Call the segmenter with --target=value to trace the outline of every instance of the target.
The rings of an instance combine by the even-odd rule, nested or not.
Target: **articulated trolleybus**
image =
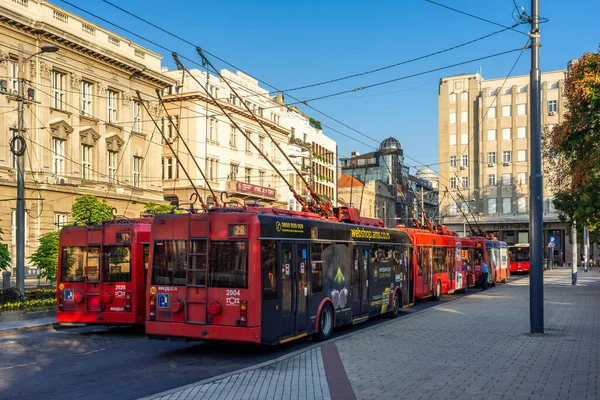
[[[161,215],[155,217],[152,225],[150,254],[151,264],[148,280],[146,333],[153,338],[178,338],[186,340],[216,340],[276,344],[311,335],[323,341],[330,336],[334,327],[364,321],[373,316],[388,313],[394,315],[409,301],[409,265],[413,250],[409,235],[401,230],[385,229],[381,221],[360,218],[356,210],[344,208],[334,210],[342,222],[333,222],[311,213],[252,207],[216,208],[201,214]]]
[[[64,227],[60,233],[60,237],[57,282],[57,326],[79,324],[132,325],[143,325],[145,321],[145,286],[148,263],[151,219],[124,219],[107,221],[99,225]]]

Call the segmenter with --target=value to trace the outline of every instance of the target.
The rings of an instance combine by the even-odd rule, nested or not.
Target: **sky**
[[[282,90],[287,92],[285,99],[288,104],[346,91],[390,80],[397,81],[313,101],[299,107],[308,115],[322,122],[324,133],[338,142],[340,157],[347,157],[354,151],[364,153],[375,150],[383,139],[393,136],[402,142],[406,161],[412,173],[425,164],[437,170],[437,116],[438,84],[441,77],[480,71],[485,79],[506,77],[521,52],[515,52],[429,73],[424,72],[523,47],[529,38],[524,34],[508,30],[455,50],[373,73],[324,85],[289,91],[294,88],[339,78],[399,63],[446,49],[498,31],[501,27],[446,9],[423,0],[376,1],[326,0],[279,1],[181,0],[174,1],[138,0],[107,0],[146,20],[198,46],[262,81],[261,86],[271,91]],[[600,0],[541,0],[540,15],[549,21],[541,25],[541,72],[565,69],[568,61],[597,50],[600,39],[600,27],[596,19],[600,12]],[[92,21],[162,55],[164,66],[175,69],[171,53],[143,39],[148,40],[200,63],[194,47],[100,0],[68,0],[73,6],[62,0],[52,0],[55,4]],[[513,26],[515,3],[530,13],[532,3],[515,0],[436,0],[440,3],[506,26]],[[530,53],[527,49],[514,68],[512,76],[530,74]],[[235,69],[212,57],[211,62],[218,68]],[[519,25],[515,29],[527,33],[530,25]],[[114,25],[85,13],[82,9],[108,21]],[[189,62],[184,62],[189,69],[199,67]],[[122,27],[140,36],[136,37],[118,27]]]

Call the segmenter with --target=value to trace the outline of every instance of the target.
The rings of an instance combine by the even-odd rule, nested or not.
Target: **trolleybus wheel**
[[[323,307],[319,315],[319,328],[317,334],[314,336],[317,341],[324,341],[330,338],[333,330],[333,311],[331,305],[327,303],[323,305]]]
[[[496,286],[496,280],[497,276],[495,275],[492,283],[491,286],[494,287]]]
[[[434,299],[436,300],[440,300],[441,296],[441,283],[438,279],[436,286],[434,295]]]
[[[401,292],[398,291],[394,299],[394,303],[393,306],[391,314],[390,312],[390,317],[392,318],[396,318],[399,314],[400,309],[401,307],[401,303],[400,298]]]

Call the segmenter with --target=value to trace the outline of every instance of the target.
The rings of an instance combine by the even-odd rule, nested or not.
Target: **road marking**
[[[16,368],[29,366],[38,364],[37,362],[34,362],[30,363],[18,365],[7,367],[0,368],[0,371],[5,370],[13,369]]]
[[[106,348],[103,348],[95,350],[88,352],[81,354],[83,355],[88,355],[102,351],[106,350],[104,349]]]

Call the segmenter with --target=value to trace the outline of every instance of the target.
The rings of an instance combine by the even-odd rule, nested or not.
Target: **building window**
[[[468,121],[468,112],[464,111],[465,112],[461,112],[461,122],[463,123],[467,123]]]
[[[234,94],[232,92],[229,97],[229,101],[232,105],[236,105],[236,98]]]
[[[526,150],[518,150],[517,153],[517,161],[519,162],[523,162],[527,160],[526,155]]]
[[[527,174],[525,173],[518,173],[517,178],[518,182],[517,183],[519,187],[520,187],[527,184]]]
[[[510,174],[503,174],[502,177],[502,185],[505,186],[510,186],[512,182],[512,175]]]
[[[502,117],[510,117],[511,115],[511,106],[509,105],[505,105],[503,106],[502,107]]]
[[[488,130],[487,133],[487,140],[491,142],[496,141],[496,130]]]
[[[523,93],[527,92],[527,86],[519,86],[517,90],[519,93]]]
[[[517,139],[525,139],[526,137],[526,127],[518,127],[517,130]]]
[[[461,158],[461,166],[468,166],[468,155],[462,155]]]
[[[494,174],[488,174],[488,186],[496,186],[496,175]]]
[[[488,112],[487,112],[489,120],[490,119],[495,119],[496,117],[496,107],[493,106],[488,108]]]
[[[456,167],[457,161],[457,157],[455,156],[450,156],[450,167]]]
[[[209,125],[208,140],[211,141],[217,141],[218,123],[218,121],[214,118],[210,118],[209,121]]]
[[[523,214],[527,213],[527,199],[526,197],[522,197],[517,199],[518,212],[519,214]]]
[[[236,148],[236,144],[237,130],[235,126],[231,124],[230,129],[230,140],[229,142],[230,146]]]
[[[271,119],[274,123],[279,124],[280,118],[280,116],[274,113],[271,113]]]
[[[461,136],[461,144],[468,144],[468,138],[469,140],[468,133],[462,133]]]
[[[502,155],[502,159],[503,163],[510,163],[511,161],[511,151],[503,151]]]
[[[526,111],[526,104],[518,104],[517,107],[517,115],[522,116],[527,114]]]
[[[60,72],[52,70],[52,107],[56,109],[63,110],[65,105],[64,101],[65,89],[65,83],[66,75]]]
[[[457,138],[456,134],[453,134],[449,135],[449,142],[451,146],[455,146],[457,143]]]
[[[489,90],[489,96],[496,96],[497,94],[497,90],[495,89],[491,89],[493,90]]]
[[[452,216],[456,216],[457,214],[458,208],[456,202],[452,200],[450,204],[449,215]]]
[[[264,153],[264,143],[265,137],[263,136],[259,136],[259,147],[260,151]]]
[[[550,198],[549,200],[548,198],[548,211],[551,212],[555,212],[556,210],[554,203],[554,198]]]
[[[18,93],[18,72],[19,65],[17,60],[11,58],[8,61],[8,91],[12,93]]]
[[[496,162],[496,152],[489,152],[487,153],[488,157],[488,163],[493,164],[497,163]]]
[[[512,89],[510,88],[504,88],[503,90],[503,94],[510,94],[512,93]]]
[[[246,131],[246,136],[245,151],[247,152],[251,152],[251,141],[252,133],[248,131]]]
[[[64,175],[65,171],[65,164],[64,160],[65,154],[65,141],[57,138],[52,138],[52,146],[53,152],[52,156],[53,162],[53,174],[60,176]]]
[[[488,210],[488,214],[491,215],[496,214],[497,210],[496,204],[496,200],[495,198],[491,198],[487,200]]]
[[[218,181],[218,159],[208,158],[206,160],[206,166],[205,168],[207,176],[207,179],[211,181]]]
[[[457,189],[457,178],[455,177],[451,177],[450,180],[450,188],[453,189]]]
[[[461,100],[464,101],[468,101],[468,92],[465,91],[461,93]]]
[[[170,119],[168,117],[167,120],[167,136],[169,139],[173,139],[177,137],[178,136],[177,132],[178,128],[179,118],[177,115],[173,115]]]
[[[449,116],[449,120],[450,124],[455,124],[456,122],[456,118],[457,116],[455,112],[451,112]]]
[[[468,185],[468,177],[463,177],[459,178],[461,179],[461,186],[462,188],[466,188],[470,187]]]
[[[263,117],[264,112],[264,108],[259,106],[257,112],[259,116]]]
[[[245,182],[249,184],[251,183],[251,177],[252,169],[250,168],[245,168]]]
[[[259,171],[259,184],[260,186],[264,186],[265,184],[265,171]]]
[[[55,213],[54,224],[55,230],[60,230],[64,225],[65,227],[68,223],[68,219],[69,215],[65,213]]]
[[[511,140],[511,129],[509,128],[503,128],[502,131],[502,140],[509,141]]]
[[[512,212],[512,198],[503,198],[502,201],[503,214],[508,214]]]
[[[548,112],[549,114],[553,114],[557,112],[557,100],[549,100],[548,103]]]
[[[141,187],[141,173],[143,162],[143,158],[138,156],[134,156],[133,159],[133,186],[137,188]]]
[[[107,115],[108,123],[117,124],[118,122],[118,92],[111,90],[107,90],[107,109],[108,117]]]
[[[93,84],[89,82],[85,81],[81,81],[81,111],[82,115],[87,116],[93,116],[93,111],[92,109],[93,105]]]
[[[230,164],[230,175],[229,173],[230,179],[231,181],[235,181],[237,180],[238,166],[237,164]]]
[[[166,180],[177,179],[178,177],[178,167],[176,158],[170,157],[166,157],[162,159],[162,166],[163,174],[162,178]]]
[[[93,147],[86,145],[81,145],[81,151],[82,159],[81,163],[82,171],[82,179],[88,180],[92,179],[93,163],[92,165],[93,157]]]
[[[136,101],[132,101],[132,114],[133,120],[132,131],[140,133],[142,130],[141,123],[142,125],[141,116],[141,106],[140,102]]]
[[[116,182],[117,174],[117,154],[119,153],[112,151],[107,151],[107,163],[108,175],[109,181],[115,180]]]
[[[450,103],[455,103],[457,98],[457,97],[456,93],[450,93],[449,99]]]

